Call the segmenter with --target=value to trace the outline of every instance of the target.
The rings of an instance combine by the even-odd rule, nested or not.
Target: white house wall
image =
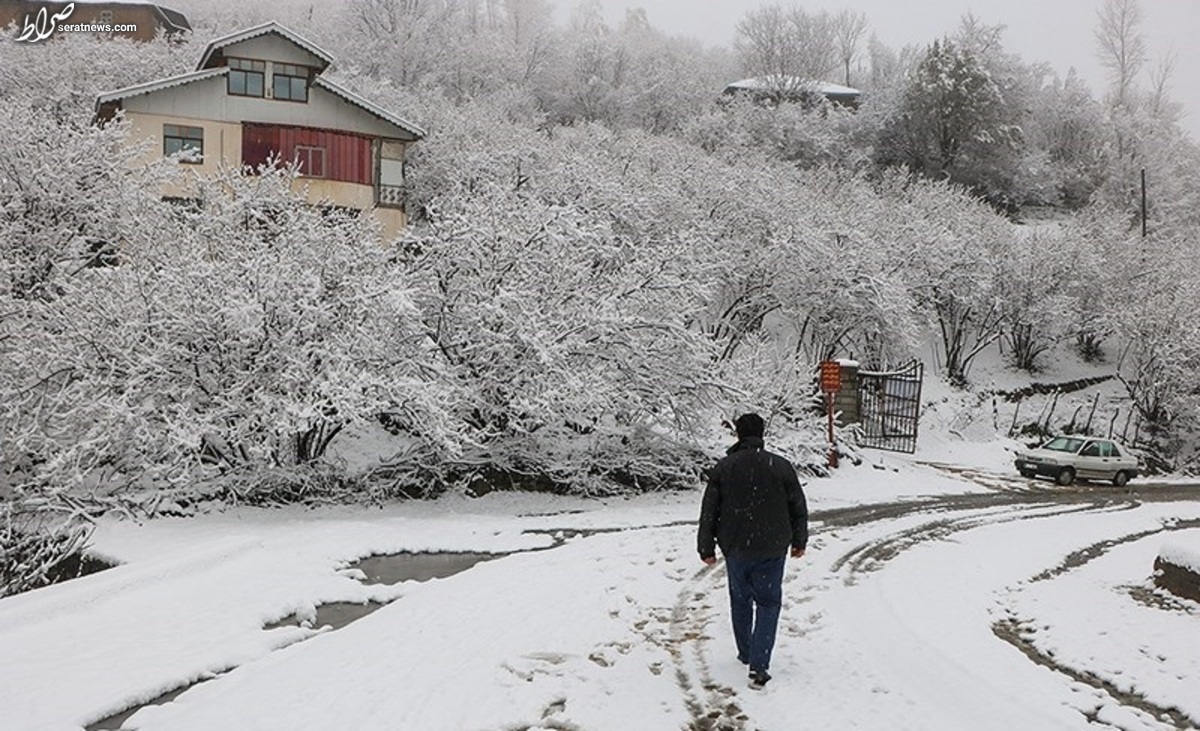
[[[396,137],[397,131],[394,126],[350,104],[334,94],[320,87],[310,87],[308,103],[278,101],[266,98],[236,96],[228,94],[226,77],[219,76],[184,85],[124,99],[123,104],[126,112],[234,123],[251,122],[342,130],[374,137]]]
[[[325,62],[282,37],[272,34],[264,35],[231,44],[222,48],[221,52],[224,56],[273,61],[283,63],[319,67],[323,67]]]

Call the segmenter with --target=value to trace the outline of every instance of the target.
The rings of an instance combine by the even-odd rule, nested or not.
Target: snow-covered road
[[[593,502],[521,495],[455,498],[376,509],[240,511],[191,519],[102,523],[96,548],[123,563],[118,568],[0,602],[0,729],[78,729],[170,690],[215,675],[169,702],[140,709],[122,728],[149,731],[556,729],[945,729],[1200,728],[1200,605],[1172,600],[1152,589],[1152,560],[1165,539],[1200,542],[1200,502],[1188,488],[1146,488],[1140,493],[1087,487],[1065,490],[1007,478],[990,480],[912,464],[897,472],[858,469],[808,485],[815,534],[807,556],[789,563],[785,609],[769,687],[761,693],[749,690],[729,635],[722,567],[704,568],[693,548],[698,493]],[[509,554],[447,578],[391,585],[365,585],[348,566],[359,557],[379,553],[468,550]],[[357,622],[335,631],[263,626],[290,615],[309,616],[322,602],[391,602]]]

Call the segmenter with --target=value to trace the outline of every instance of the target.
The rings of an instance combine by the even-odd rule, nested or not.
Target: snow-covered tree
[[[800,7],[785,7],[778,5],[768,5],[748,12],[738,23],[735,45],[740,56],[744,73],[779,84],[779,93],[785,94],[796,90],[787,88],[792,79],[815,81],[824,80],[837,66],[837,39],[833,17],[826,11],[812,13]]]
[[[1012,117],[1011,99],[1005,98],[1005,87],[993,74],[976,43],[946,38],[931,44],[909,79],[897,114],[885,123],[877,151],[878,160],[884,164],[900,164],[930,177],[953,180],[971,186],[1001,204],[1007,204],[1005,185],[994,185],[996,174],[987,170],[1008,151],[1018,149],[1022,140],[1019,120]]]
[[[952,383],[966,383],[974,357],[1002,336],[1003,313],[997,290],[996,260],[1006,255],[1004,247],[1008,240],[1010,224],[955,185],[894,175],[882,192],[901,210],[894,213],[899,219],[892,235],[900,238],[905,247],[892,249],[907,258],[903,273],[912,296],[926,316],[936,335],[937,353],[943,373]]]
[[[605,490],[620,484],[645,488],[676,483],[695,468],[666,435],[688,430],[709,400],[708,349],[698,333],[686,327],[686,314],[696,309],[698,296],[686,259],[686,241],[656,241],[623,233],[619,221],[568,205],[549,204],[507,187],[486,184],[469,196],[453,195],[433,202],[430,227],[411,241],[415,268],[427,280],[421,297],[425,335],[439,353],[442,366],[455,374],[456,412],[472,432],[464,460],[487,468],[470,470],[471,475],[488,472],[575,491]]]
[[[425,422],[437,395],[417,366],[422,348],[412,329],[418,321],[404,282],[389,261],[369,218],[311,208],[292,189],[290,171],[247,177],[235,171],[201,185],[197,204],[179,207],[153,200],[153,217],[137,218],[120,240],[116,265],[77,271],[55,268],[48,283],[57,296],[22,308],[24,327],[13,335],[24,363],[4,400],[7,409],[5,449],[32,468],[34,482],[68,487],[86,482],[111,487],[149,480],[154,484],[204,477],[214,467],[222,471],[294,466],[318,457],[331,436],[346,423],[403,408]]]
[[[1145,39],[1141,31],[1142,12],[1138,0],[1105,0],[1104,4],[1097,12],[1098,23],[1094,31],[1098,56],[1102,64],[1109,72],[1113,104],[1120,107],[1126,104],[1134,87],[1136,78],[1145,64],[1147,55]]]
[[[1073,68],[1064,79],[1054,78],[1035,94],[1029,121],[1025,128],[1029,148],[1043,153],[1047,162],[1042,177],[1056,193],[1047,203],[1064,205],[1076,210],[1090,202],[1092,195],[1103,182],[1108,170],[1109,135],[1104,120],[1104,110]]]
[[[1200,283],[1181,268],[1166,262],[1153,262],[1154,252],[1147,246],[1141,246],[1140,256],[1144,267],[1142,276],[1137,283],[1138,296],[1127,300],[1112,315],[1115,331],[1124,345],[1117,359],[1118,375],[1157,446],[1170,453],[1180,449],[1179,438],[1197,425],[1196,415],[1200,402],[1195,380],[1200,364],[1200,329],[1190,308],[1179,304],[1195,302],[1200,293]]]
[[[835,15],[833,21],[833,28],[837,57],[844,74],[842,80],[845,85],[852,86],[852,69],[861,49],[863,36],[869,26],[866,15],[862,13],[857,13],[847,10],[842,10]]]
[[[1031,372],[1037,371],[1045,354],[1058,344],[1077,335],[1075,285],[1080,279],[1093,273],[1080,266],[1079,255],[1083,247],[1075,237],[1060,229],[1043,229],[1015,230],[1004,249],[1004,255],[996,260],[996,293],[1000,303],[1003,338],[1016,368]]]
[[[83,129],[90,126],[97,94],[181,73],[192,69],[198,51],[188,42],[175,42],[160,38],[152,42],[138,42],[122,38],[108,38],[86,33],[68,33],[55,36],[53,43],[17,43],[9,36],[0,37],[0,67],[6,70],[0,76],[0,98],[6,108],[24,108],[43,114],[47,123]]]

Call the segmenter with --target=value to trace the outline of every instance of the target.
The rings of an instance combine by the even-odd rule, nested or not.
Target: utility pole
[[[1143,239],[1147,236],[1147,197],[1146,174],[1145,168],[1141,168],[1141,212],[1142,234]]]

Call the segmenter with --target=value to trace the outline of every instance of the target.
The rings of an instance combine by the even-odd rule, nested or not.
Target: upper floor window
[[[273,95],[275,99],[308,102],[308,71],[307,67],[288,64],[275,63],[273,67]]]
[[[263,97],[265,86],[265,62],[247,59],[229,58],[228,65],[230,69],[228,77],[228,93],[232,95]]]
[[[113,20],[113,10],[103,10],[99,12],[98,19],[99,24],[111,24]]]
[[[171,155],[183,151],[187,154],[182,155],[180,161],[191,164],[200,164],[203,160],[203,128],[182,125],[164,124],[163,129],[163,143],[164,155]]]

